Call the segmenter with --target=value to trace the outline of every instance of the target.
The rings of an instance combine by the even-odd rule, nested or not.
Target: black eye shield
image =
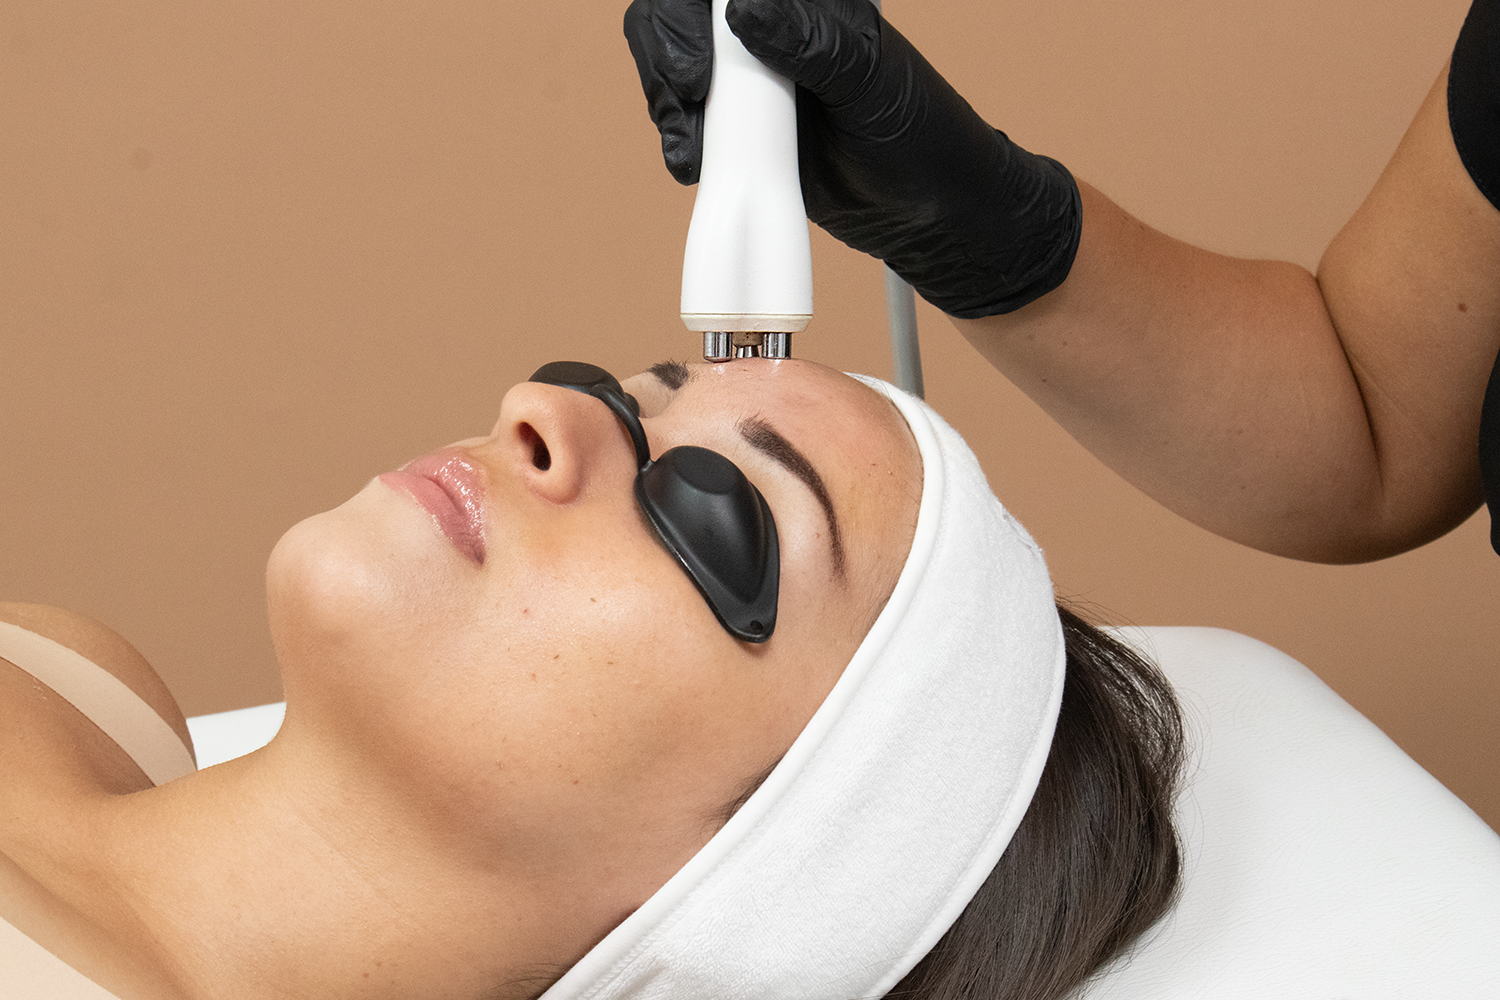
[[[617,379],[601,368],[587,363],[562,361],[543,365],[529,380],[570,389],[598,398],[616,414],[633,441],[638,468],[634,489],[639,504],[664,544],[687,572],[722,625],[738,639],[759,643],[769,639],[775,627],[779,586],[779,543],[773,514],[758,490],[732,462],[716,452],[689,444],[668,449],[653,463],[635,399],[625,392]]]

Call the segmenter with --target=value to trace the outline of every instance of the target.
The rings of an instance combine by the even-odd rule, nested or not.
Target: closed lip
[[[484,519],[484,478],[477,467],[460,449],[443,449],[409,462],[400,469],[380,475],[381,482],[410,496],[432,516],[438,528],[463,555],[482,566],[485,556]]]

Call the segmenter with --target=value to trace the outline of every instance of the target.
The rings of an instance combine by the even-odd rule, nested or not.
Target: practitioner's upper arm
[[[1486,385],[1500,347],[1500,213],[1474,185],[1457,153],[1447,122],[1447,70],[1439,77],[1377,184],[1325,253],[1316,277],[1360,388],[1381,462],[1387,495],[1411,506],[1406,519],[1452,525],[1472,511],[1480,499],[1477,447],[1480,412]]]

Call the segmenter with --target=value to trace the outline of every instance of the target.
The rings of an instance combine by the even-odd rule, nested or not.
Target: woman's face
[[[623,384],[638,399],[653,458],[675,445],[696,444],[728,456],[762,492],[776,519],[781,551],[779,618],[771,641],[753,646],[729,635],[640,513],[633,490],[636,468],[629,436],[605,404],[578,391],[537,383],[517,384],[504,397],[498,422],[487,437],[465,440],[407,472],[376,479],[345,505],[295,526],[277,545],[267,571],[271,621],[290,706],[285,732],[330,734],[374,772],[405,786],[435,822],[493,842],[506,857],[542,867],[575,866],[624,912],[640,903],[713,834],[729,804],[790,745],[834,684],[891,590],[909,549],[920,491],[920,461],[902,418],[888,402],[852,379],[811,363],[752,360],[723,365],[660,366]],[[434,484],[446,463],[454,506]]]

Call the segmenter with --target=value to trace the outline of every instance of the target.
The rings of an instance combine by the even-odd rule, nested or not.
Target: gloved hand
[[[1016,310],[1061,284],[1073,262],[1081,229],[1081,206],[1074,178],[1059,162],[1026,152],[988,124],[866,0],[728,0],[727,22],[749,51],[796,84],[801,184],[809,218],[846,244],[883,260],[929,301],[954,317],[974,318]],[[625,31],[671,173],[682,184],[696,183],[701,162],[703,107],[711,79],[712,36],[710,0],[633,0],[625,15]]]

